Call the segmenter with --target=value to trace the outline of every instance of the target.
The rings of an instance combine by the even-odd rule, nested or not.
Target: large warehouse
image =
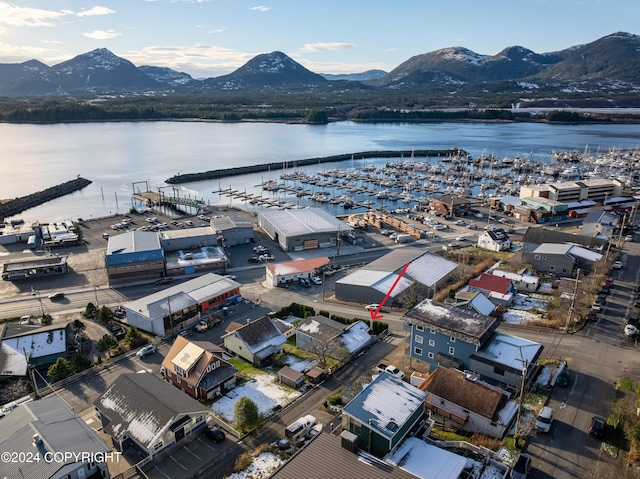
[[[128,323],[142,330],[160,337],[164,337],[176,334],[183,330],[192,326],[202,319],[202,313],[210,314],[240,300],[240,284],[226,276],[210,273],[171,287],[123,305]]]
[[[220,239],[224,241],[225,247],[235,246],[250,243],[254,241],[254,223],[240,216],[228,217],[230,216],[218,216],[212,218],[210,223],[212,228]]]
[[[149,281],[163,277],[165,269],[164,253],[159,240],[157,233],[141,231],[132,231],[109,238],[105,260],[109,282],[112,285]]]
[[[386,303],[390,305],[395,298],[404,291],[416,284],[424,288],[424,293],[431,297],[439,285],[443,283],[458,265],[454,262],[429,253],[425,253],[423,249],[406,247],[406,248],[397,249],[377,260],[366,265],[345,277],[335,282],[335,295],[338,300],[362,303],[380,303],[389,292],[390,296]],[[410,264],[402,277],[391,291],[392,287],[406,264]]]
[[[199,247],[216,246],[218,245],[217,237],[213,228],[209,226],[204,227],[188,228],[184,229],[168,230],[159,233],[161,245],[166,252],[182,250],[188,250]]]
[[[339,234],[351,232],[352,228],[323,210],[316,208],[309,208],[305,209],[288,209],[263,211],[259,216],[259,225],[273,240],[277,242],[284,251],[298,251],[310,249],[335,247],[337,243],[337,238]]]

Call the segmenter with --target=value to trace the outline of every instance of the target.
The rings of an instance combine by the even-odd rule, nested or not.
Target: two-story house
[[[231,364],[224,359],[222,351],[208,351],[183,337],[178,335],[162,363],[161,374],[166,380],[196,399],[210,399],[214,397],[223,395],[235,386],[238,372]]]
[[[264,365],[269,363],[273,355],[281,350],[286,339],[272,319],[267,316],[264,316],[255,320],[239,326],[222,336],[225,348],[253,364],[258,365]]]
[[[480,380],[478,375],[449,368],[438,367],[419,388],[427,393],[426,408],[439,416],[446,426],[450,426],[464,431],[483,434],[502,439],[516,418],[518,403],[512,400],[508,392]]]
[[[426,397],[426,393],[406,382],[398,379],[383,371],[378,376],[343,408],[342,423],[343,429],[356,435],[358,448],[375,456],[381,458],[391,451],[395,450],[402,441],[424,416],[424,401]]]
[[[498,319],[442,303],[438,303],[426,299],[404,315],[405,328],[408,332],[406,349],[411,361],[416,360],[429,365],[431,371],[440,366],[476,372],[486,381],[516,390],[520,390],[523,373],[527,381],[536,373],[535,363],[543,349],[542,345],[525,339],[496,332]]]
[[[498,252],[501,251],[508,251],[511,247],[511,240],[506,232],[502,229],[495,229],[493,230],[488,230],[478,236],[477,247],[485,249]]]

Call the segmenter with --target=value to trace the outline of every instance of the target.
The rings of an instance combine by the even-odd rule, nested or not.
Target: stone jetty
[[[66,182],[26,196],[8,200],[4,202],[0,203],[0,220],[20,213],[26,210],[40,205],[46,202],[66,195],[79,190],[87,186],[92,183],[91,181],[80,177]]]
[[[385,158],[436,157],[450,157],[454,156],[467,155],[467,153],[458,148],[444,150],[416,150],[394,151],[371,151],[343,154],[324,157],[302,159],[285,162],[277,162],[222,169],[212,170],[204,172],[183,174],[178,174],[166,180],[166,184],[176,184],[207,180],[216,179],[233,176],[269,171],[283,170],[293,165],[297,167],[302,166],[326,163],[375,158]]]

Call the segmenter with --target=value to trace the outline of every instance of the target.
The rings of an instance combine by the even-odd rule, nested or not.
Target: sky
[[[380,0],[12,0],[0,0],[0,63],[18,63],[35,58],[50,66],[98,48],[105,48],[137,65],[163,66],[187,73],[196,78],[210,78],[230,73],[258,54],[280,50],[311,71],[318,73],[357,73],[373,69],[390,71],[413,56],[447,47],[460,46],[484,55],[495,55],[506,47],[518,45],[539,53],[551,52],[586,43],[616,32],[639,34],[640,1],[636,0]]]

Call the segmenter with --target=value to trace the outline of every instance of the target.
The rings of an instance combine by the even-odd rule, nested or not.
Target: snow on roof
[[[383,280],[389,276],[390,273],[385,271],[378,271],[362,269],[359,269],[354,272],[336,281],[336,284],[344,284],[362,286],[367,286],[371,287],[378,282]]]
[[[505,271],[501,270],[493,270],[492,274],[501,277],[510,279],[512,281],[517,281],[525,283],[534,284],[538,284],[540,279],[536,276],[530,275],[523,275],[515,273]]]
[[[29,353],[31,359],[34,359],[62,353],[66,352],[66,334],[64,326],[56,329],[38,332],[34,330],[33,334],[23,334],[19,336],[3,339],[0,348],[0,353],[3,357],[3,369],[0,373],[10,375],[26,375],[27,369],[27,365],[25,357],[25,350]],[[40,327],[36,327],[36,330],[42,329]]]
[[[268,263],[266,266],[273,276],[284,276],[302,273],[311,272],[329,263],[329,257],[323,257],[276,263]]]
[[[318,333],[320,330],[320,323],[317,321],[312,319],[308,323],[300,325],[298,328],[298,330],[311,333]]]
[[[504,334],[500,333],[496,333],[480,350],[471,355],[480,357],[516,370],[521,370],[524,366],[523,361],[525,360],[532,364],[535,361],[542,350],[543,346],[538,343],[514,336]]]
[[[343,232],[347,232],[352,231],[352,228],[323,210],[318,208],[308,208],[304,209],[271,210],[260,213],[260,223],[262,226],[263,220],[270,222],[284,235],[291,237],[306,235],[312,233],[330,233],[339,230]]]
[[[407,269],[406,274],[420,283],[429,287],[433,287],[438,282],[444,278],[458,266],[456,262],[428,253],[427,253],[412,261]]]
[[[380,281],[373,284],[372,287],[378,291],[385,294],[389,292],[391,297],[395,297],[402,292],[414,284],[416,283],[405,276],[400,279],[393,290],[392,292],[391,289],[398,278],[398,274],[393,273],[388,275]]]
[[[412,474],[422,479],[457,479],[461,474],[467,462],[466,458],[435,446],[428,444],[424,441],[415,437],[409,437],[400,446],[391,456],[387,458],[387,462],[391,463]]]
[[[369,332],[369,326],[361,320],[360,322],[355,323],[346,331],[342,333],[341,338],[346,349],[351,353],[355,352],[368,343],[371,339]]]
[[[386,437],[393,437],[417,409],[422,408],[426,397],[426,393],[403,381],[395,378],[386,372],[382,372],[377,377],[342,410],[362,423],[367,424],[379,434]]]
[[[587,260],[594,262],[599,260],[604,256],[601,254],[582,247],[573,245],[567,252],[573,256],[580,257]]]

